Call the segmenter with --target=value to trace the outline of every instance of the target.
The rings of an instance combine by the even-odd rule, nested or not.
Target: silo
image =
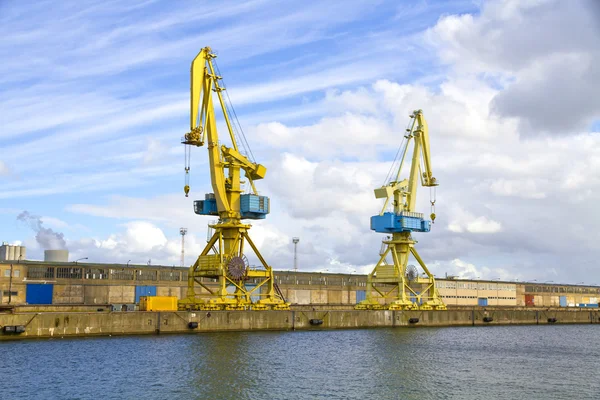
[[[0,245],[0,261],[4,261],[8,260],[8,250],[9,246],[7,243],[3,243],[1,247]]]
[[[26,247],[24,246],[19,246],[19,255],[18,259],[21,260],[26,260]]]
[[[10,245],[9,247],[8,245],[8,259],[6,260],[15,260],[15,246]]]
[[[44,253],[44,261],[51,262],[68,262],[68,256],[69,254],[68,250],[45,250]]]

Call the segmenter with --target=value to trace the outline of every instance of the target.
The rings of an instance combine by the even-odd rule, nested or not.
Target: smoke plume
[[[17,220],[22,221],[29,225],[36,233],[36,242],[45,250],[66,249],[66,243],[63,233],[53,231],[52,229],[43,227],[43,222],[39,216],[33,215],[26,211],[24,211],[17,216]]]

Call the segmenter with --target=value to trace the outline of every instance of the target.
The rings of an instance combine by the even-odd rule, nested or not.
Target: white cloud
[[[479,16],[469,14],[444,16],[428,33],[428,40],[435,45],[442,59],[453,67],[456,72],[483,75],[505,89],[497,93],[492,103],[492,109],[497,116],[517,118],[520,123],[520,134],[524,137],[532,137],[548,132],[562,135],[576,133],[588,128],[590,124],[600,117],[600,101],[595,89],[600,83],[600,74],[595,67],[600,60],[600,6],[593,0],[568,2],[557,0],[545,0],[526,2],[517,0],[485,1]]]

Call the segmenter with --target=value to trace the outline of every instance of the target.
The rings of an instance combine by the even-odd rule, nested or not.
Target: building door
[[[139,305],[140,297],[143,296],[156,296],[157,290],[156,291],[156,286],[136,286],[135,293],[135,303]]]
[[[566,296],[560,296],[559,299],[559,303],[560,307],[567,307],[567,300]]]
[[[53,290],[54,284],[26,284],[26,302],[29,304],[52,304]]]

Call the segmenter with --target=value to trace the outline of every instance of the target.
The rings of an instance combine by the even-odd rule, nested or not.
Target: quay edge
[[[0,340],[9,340],[33,338],[54,338],[183,333],[235,331],[352,329],[388,327],[431,327],[464,326],[514,325],[537,324],[541,325],[556,324],[600,324],[600,311],[580,309],[576,310],[546,309],[529,310],[517,309],[471,309],[440,311],[388,311],[327,310],[309,311],[298,310],[286,311],[207,311],[185,312],[45,312],[18,312],[0,314]],[[10,333],[11,327],[22,327],[23,333]]]

